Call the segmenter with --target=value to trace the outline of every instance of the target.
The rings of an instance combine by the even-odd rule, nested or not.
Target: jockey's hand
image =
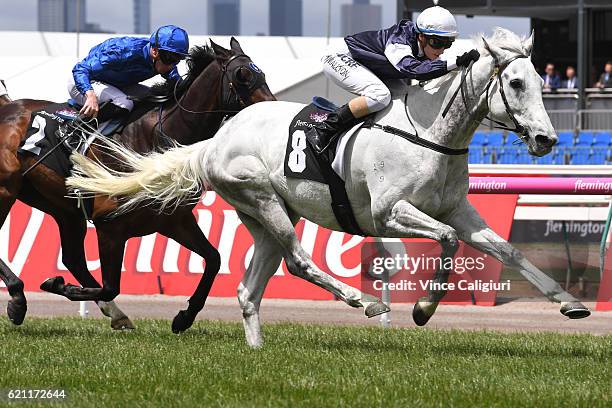
[[[475,49],[473,49],[469,51],[458,57],[457,56],[456,62],[457,66],[462,67],[468,67],[470,63],[470,62],[474,61],[475,62],[479,59],[480,55],[478,51]]]
[[[86,91],[86,100],[80,112],[81,116],[86,117],[96,117],[98,113],[99,107],[97,98],[93,90]]]

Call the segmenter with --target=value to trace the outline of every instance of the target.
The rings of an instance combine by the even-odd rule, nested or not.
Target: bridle
[[[511,131],[518,135],[521,141],[527,144],[529,136],[528,130],[522,125],[518,121],[513,113],[506,96],[502,79],[502,73],[512,62],[520,58],[528,58],[528,56],[522,54],[518,54],[501,64],[498,57],[491,50],[485,41],[485,47],[493,58],[495,63],[493,72],[484,90],[479,96],[486,92],[487,112],[490,112],[489,97],[490,89],[493,83],[497,80],[499,91],[507,114],[514,124],[514,128],[509,127],[503,122],[494,119],[488,115],[484,117],[497,125],[493,128]],[[468,67],[463,69],[461,81],[458,88],[452,96],[443,112],[442,117],[445,117],[459,91],[460,90],[464,104],[467,110],[468,107],[463,88],[466,80],[467,74],[472,69],[473,61]]]
[[[220,107],[226,107],[229,109],[222,109],[198,111],[194,111],[187,108],[181,104],[177,95],[177,90],[179,81],[176,82],[173,93],[176,105],[181,111],[192,114],[219,113],[226,113],[228,117],[238,112],[248,105],[248,99],[252,92],[265,84],[265,75],[252,61],[247,55],[242,53],[234,55],[221,64],[221,74],[218,98]],[[247,68],[252,74],[250,80],[246,82],[239,80],[237,76],[240,69]],[[249,59],[249,63],[238,65],[232,68],[229,66],[242,57]],[[230,79],[226,82],[225,80],[226,76]]]
[[[211,114],[220,113],[224,114],[223,119],[234,115],[247,105],[248,98],[253,91],[265,85],[265,75],[252,61],[246,54],[241,53],[234,55],[225,61],[221,63],[221,74],[218,98],[218,106],[226,109],[219,109],[196,111],[187,108],[181,104],[178,95],[178,86],[181,81],[176,81],[173,90],[173,96],[176,104],[171,112],[177,108],[186,113],[193,114]],[[248,82],[241,81],[237,79],[238,71],[242,68],[246,68],[253,74]],[[170,138],[163,132],[163,104],[159,106],[158,121],[158,130],[163,137]],[[229,66],[241,57],[247,58],[250,63],[238,65],[233,68]],[[230,76],[226,87],[226,76]]]

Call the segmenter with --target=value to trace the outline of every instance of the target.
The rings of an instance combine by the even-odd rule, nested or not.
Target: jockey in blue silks
[[[176,65],[188,55],[189,43],[187,32],[181,28],[173,25],[165,25],[156,30],[149,38],[127,37],[111,38],[92,48],[87,57],[75,65],[72,71],[73,75],[69,81],[68,88],[70,95],[75,101],[83,106],[80,113],[83,117],[98,117],[98,122],[102,123],[112,118],[123,118],[133,109],[133,101],[127,98],[126,91],[135,94],[142,93],[140,82],[160,74],[166,79],[180,80]],[[99,111],[99,103],[109,102]]]
[[[324,74],[342,88],[354,94],[360,95],[334,112],[330,113],[325,121],[318,124],[306,133],[307,139],[318,154],[322,153],[331,143],[336,136],[356,124],[360,118],[383,109],[391,103],[391,93],[383,81],[391,79],[408,79],[427,80],[443,76],[459,66],[467,67],[471,62],[479,59],[479,52],[474,49],[458,57],[446,61],[439,58],[445,49],[450,47],[458,34],[456,20],[449,11],[438,6],[425,9],[418,17],[416,23],[404,19],[387,29],[363,32],[345,37],[342,47],[329,49],[322,58]]]

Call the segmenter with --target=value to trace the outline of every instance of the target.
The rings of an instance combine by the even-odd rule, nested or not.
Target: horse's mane
[[[510,52],[525,56],[529,56],[529,52],[525,47],[525,40],[529,37],[525,36],[520,37],[511,31],[500,27],[495,27],[492,36],[485,38],[488,43]],[[483,34],[478,35],[473,37],[472,39],[476,44],[481,55],[491,55],[483,43]]]
[[[213,50],[210,46],[205,45],[203,46],[196,46],[192,47],[186,60],[186,62],[188,69],[186,75],[176,88],[176,98],[178,99],[184,94],[194,81],[215,59],[215,54]],[[175,102],[174,93],[175,91],[176,81],[172,80],[168,80],[154,84],[151,88],[151,93],[155,95],[170,96],[171,103]]]

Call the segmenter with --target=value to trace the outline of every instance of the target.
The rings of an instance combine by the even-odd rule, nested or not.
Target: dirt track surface
[[[426,327],[433,329],[491,330],[509,332],[526,332],[543,331],[565,333],[588,333],[600,335],[612,334],[612,312],[593,312],[589,318],[578,320],[570,320],[559,314],[559,305],[547,302],[523,301],[515,301],[493,307],[446,305],[441,305]],[[261,309],[262,323],[281,322],[296,322],[341,325],[381,325],[378,317],[367,319],[363,313],[363,309],[354,309],[339,301],[319,301],[263,299]],[[146,318],[161,318],[171,320],[180,309],[186,308],[188,297],[180,297],[157,295],[149,296],[120,295],[117,299],[117,304],[131,319]],[[32,292],[26,294],[28,301],[28,317],[78,316],[79,304],[51,294]],[[210,298],[198,319],[233,321],[241,321],[241,312],[236,298]],[[404,304],[391,304],[391,327],[415,327],[411,317],[412,305]],[[103,317],[94,302],[87,302],[89,316],[95,318]],[[9,296],[5,291],[0,294],[1,308],[4,309]],[[595,305],[587,302],[588,307],[593,309]]]

